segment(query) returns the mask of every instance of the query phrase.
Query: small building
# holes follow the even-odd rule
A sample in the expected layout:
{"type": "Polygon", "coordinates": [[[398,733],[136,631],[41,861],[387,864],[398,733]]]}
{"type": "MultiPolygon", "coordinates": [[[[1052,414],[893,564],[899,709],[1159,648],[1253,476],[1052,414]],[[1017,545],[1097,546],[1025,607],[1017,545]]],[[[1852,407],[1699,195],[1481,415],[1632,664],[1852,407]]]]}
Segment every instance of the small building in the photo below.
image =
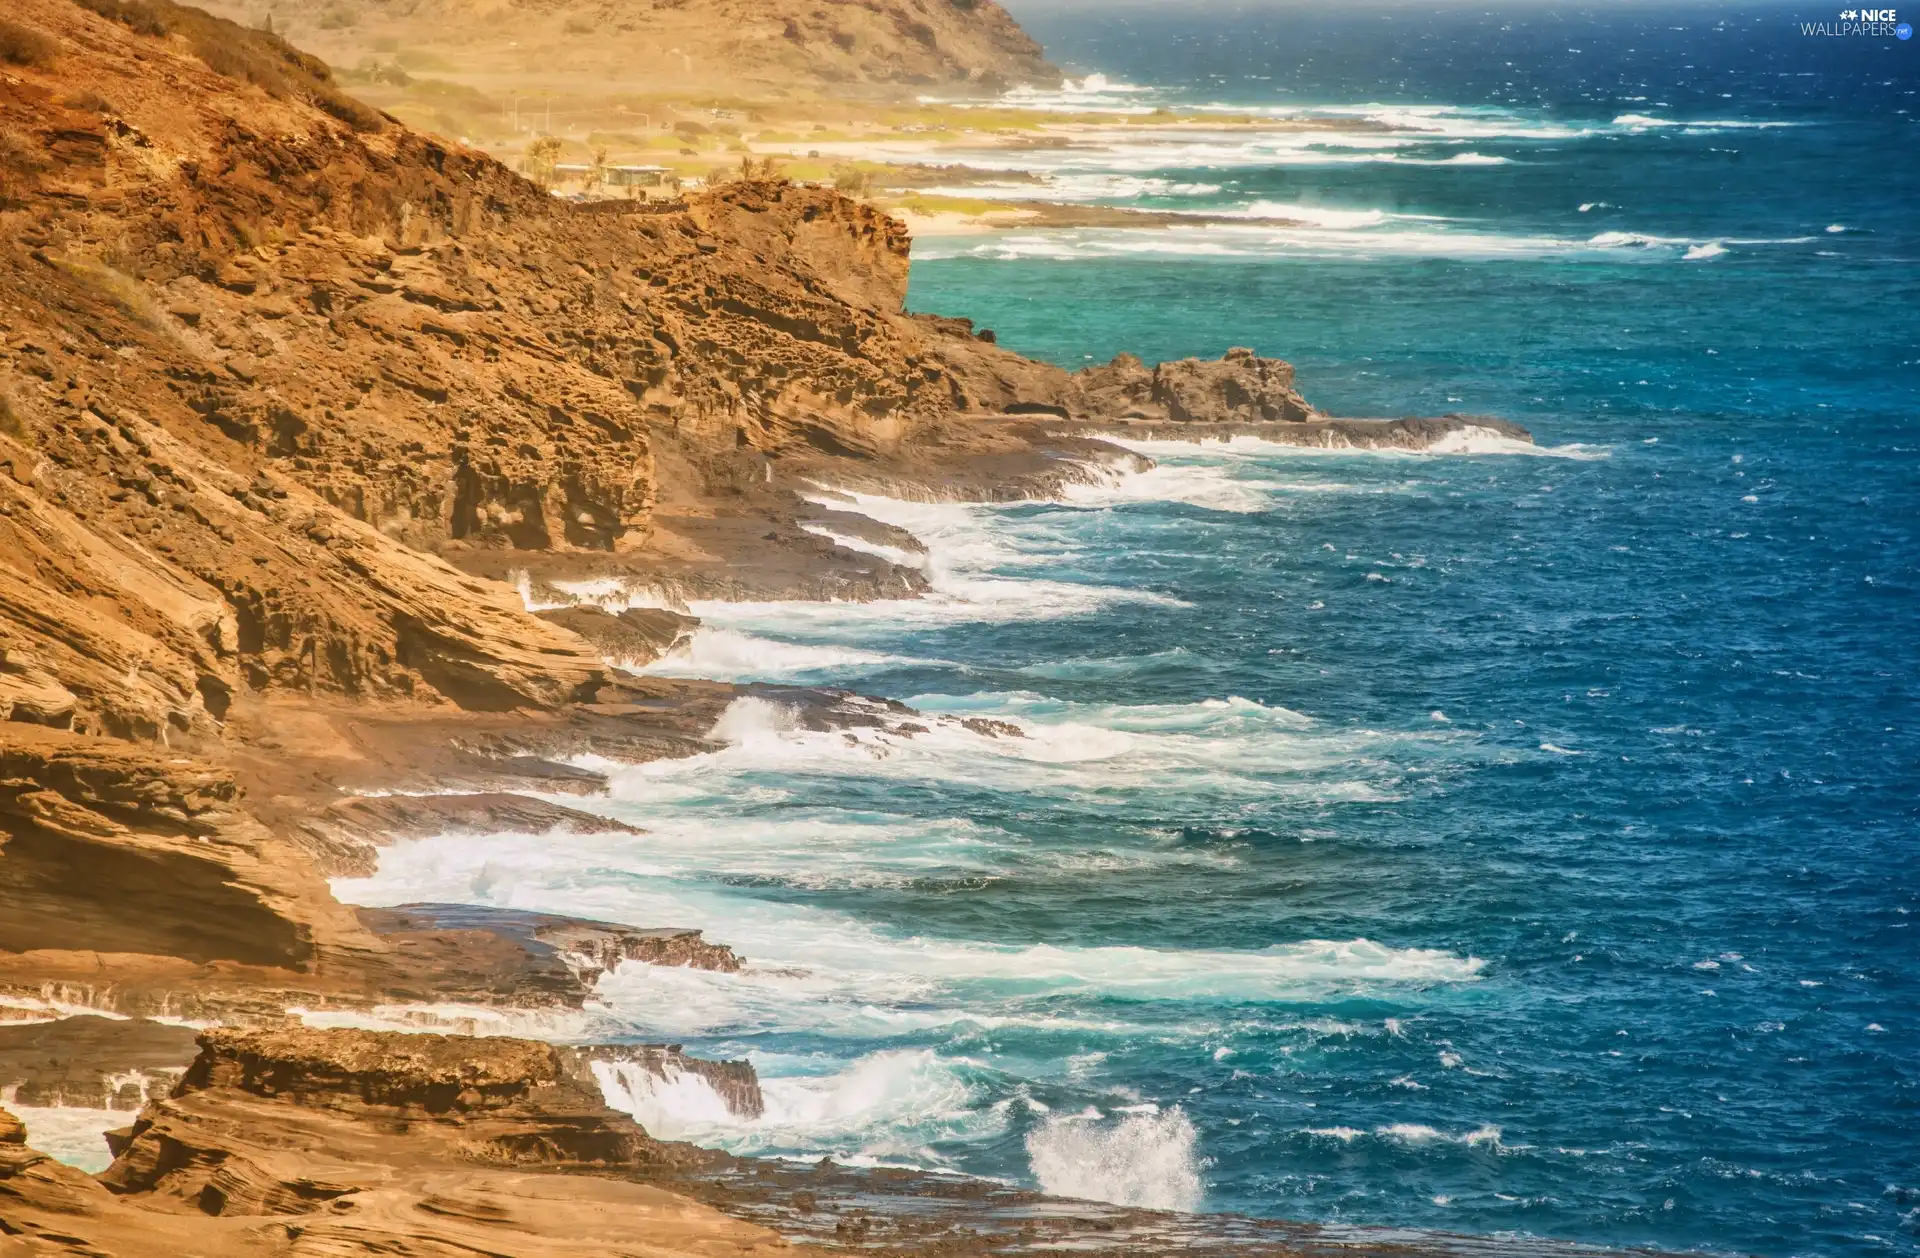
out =
{"type": "MultiPolygon", "coordinates": [[[[599,168],[604,186],[620,188],[646,188],[662,186],[670,172],[668,167],[645,165],[609,165],[599,168]]],[[[584,163],[559,163],[553,167],[555,183],[589,183],[593,179],[595,166],[584,163]]]]}
{"type": "Polygon", "coordinates": [[[605,168],[605,182],[609,187],[660,187],[670,172],[668,167],[646,165],[610,165],[605,168]]]}

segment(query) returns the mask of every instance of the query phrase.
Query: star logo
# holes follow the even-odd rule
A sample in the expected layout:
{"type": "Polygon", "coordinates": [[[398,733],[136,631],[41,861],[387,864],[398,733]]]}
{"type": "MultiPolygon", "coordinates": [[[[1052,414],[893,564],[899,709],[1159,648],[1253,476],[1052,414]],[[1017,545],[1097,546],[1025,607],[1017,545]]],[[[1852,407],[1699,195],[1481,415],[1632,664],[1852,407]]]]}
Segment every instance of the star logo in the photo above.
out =
{"type": "Polygon", "coordinates": [[[1857,19],[1859,13],[1855,10],[1845,10],[1840,13],[1841,20],[1846,21],[1852,21],[1857,19]]]}

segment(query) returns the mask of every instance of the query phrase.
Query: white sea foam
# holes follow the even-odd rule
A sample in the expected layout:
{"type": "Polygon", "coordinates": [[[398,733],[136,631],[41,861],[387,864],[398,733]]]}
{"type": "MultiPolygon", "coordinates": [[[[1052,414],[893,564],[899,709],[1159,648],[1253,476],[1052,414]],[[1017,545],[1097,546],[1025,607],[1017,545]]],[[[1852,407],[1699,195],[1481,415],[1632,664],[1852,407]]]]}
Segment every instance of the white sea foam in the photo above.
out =
{"type": "Polygon", "coordinates": [[[786,642],[729,629],[702,626],[663,657],[635,670],[652,675],[701,678],[729,681],[749,680],[786,681],[821,678],[919,662],[910,658],[840,646],[786,642]]]}
{"type": "MultiPolygon", "coordinates": [[[[626,965],[601,980],[600,996],[609,1010],[661,1035],[707,1035],[799,1027],[852,1036],[965,1019],[981,1008],[1007,1016],[1025,1016],[1023,1001],[1076,994],[1113,995],[1134,999],[1291,1001],[1386,988],[1475,982],[1485,966],[1480,959],[1432,949],[1391,947],[1368,940],[1308,940],[1256,950],[1158,949],[1124,946],[1025,945],[905,936],[866,924],[844,913],[800,905],[742,900],[700,874],[726,865],[762,833],[757,827],[706,823],[712,857],[701,866],[696,825],[688,824],[656,851],[657,836],[604,836],[597,844],[560,847],[508,836],[492,844],[432,839],[390,848],[375,876],[334,883],[342,898],[354,903],[481,902],[594,917],[707,928],[755,962],[740,974],[626,965]],[[596,873],[611,863],[625,871],[618,879],[596,873]]],[[[814,857],[823,866],[837,858],[830,849],[814,857]]],[[[869,827],[879,839],[886,826],[869,827]]]]}
{"type": "MultiPolygon", "coordinates": [[[[995,526],[999,509],[979,504],[915,502],[866,493],[821,489],[810,497],[816,504],[857,512],[912,532],[928,549],[919,559],[932,591],[922,598],[860,602],[737,602],[694,600],[687,607],[711,629],[728,629],[763,637],[768,631],[783,638],[843,632],[853,626],[911,627],[972,621],[994,622],[1079,616],[1120,602],[1177,605],[1177,601],[1156,592],[1016,576],[1007,571],[1059,562],[1071,555],[1075,544],[1064,536],[1026,537],[995,526]]],[[[797,672],[845,669],[858,663],[849,657],[810,654],[803,644],[791,644],[798,653],[785,657],[797,672]]],[[[698,673],[690,663],[676,660],[663,668],[698,673]]],[[[748,644],[715,640],[712,649],[742,648],[748,644]]],[[[704,649],[697,637],[685,652],[689,656],[704,649]]],[[[760,675],[750,669],[732,675],[760,675]]]]}
{"type": "Polygon", "coordinates": [[[0,995],[0,1026],[44,1023],[78,1015],[90,1015],[115,1020],[127,1020],[127,1015],[83,1003],[57,999],[50,994],[42,999],[12,995],[0,995]]]}
{"type": "Polygon", "coordinates": [[[1239,478],[1218,466],[1161,463],[1145,471],[1115,470],[1106,474],[1096,483],[1067,485],[1062,496],[1067,503],[1085,506],[1109,506],[1132,502],[1171,502],[1230,513],[1257,513],[1271,508],[1273,483],[1239,478]]]}
{"type": "MultiPolygon", "coordinates": [[[[1540,260],[1641,256],[1649,259],[1681,257],[1685,249],[1704,242],[1624,232],[1608,232],[1584,239],[1443,228],[1408,229],[1389,219],[1377,226],[1281,227],[1256,223],[1144,228],[1069,228],[1000,233],[990,237],[931,237],[915,256],[927,259],[970,257],[999,260],[1039,259],[1065,261],[1138,257],[1249,259],[1291,255],[1330,257],[1360,256],[1540,260]]],[[[1759,245],[1800,244],[1799,238],[1727,242],[1759,245]]]]}
{"type": "Polygon", "coordinates": [[[1415,1148],[1439,1145],[1451,1145],[1472,1148],[1504,1149],[1501,1128],[1491,1124],[1455,1134],[1451,1134],[1428,1124],[1408,1122],[1379,1125],[1369,1130],[1345,1126],[1304,1129],[1301,1134],[1324,1138],[1336,1139],[1349,1144],[1361,1139],[1370,1138],[1415,1148]]]}
{"type": "Polygon", "coordinates": [[[928,1146],[935,1140],[977,1139],[1005,1129],[1005,1108],[988,1107],[960,1063],[949,1061],[926,1049],[880,1051],[821,1074],[815,1061],[796,1059],[758,1060],[764,1114],[750,1119],[733,1113],[702,1076],[669,1068],[664,1079],[636,1065],[614,1062],[594,1062],[594,1074],[609,1105],[630,1114],[655,1137],[716,1145],[740,1154],[830,1151],[851,1161],[929,1166],[945,1161],[928,1146]],[[814,1068],[806,1073],[791,1072],[794,1066],[814,1068]]]}
{"type": "Polygon", "coordinates": [[[530,575],[523,570],[513,574],[512,580],[527,610],[539,611],[586,604],[616,612],[633,608],[655,608],[684,611],[684,605],[656,590],[612,578],[595,578],[553,581],[550,588],[564,597],[558,599],[540,598],[533,590],[530,575]]]}
{"type": "Polygon", "coordinates": [[[1559,446],[1545,446],[1505,436],[1491,429],[1468,426],[1441,437],[1425,449],[1424,453],[1441,455],[1450,454],[1495,455],[1560,458],[1587,461],[1610,458],[1611,448],[1576,443],[1559,446]]]}
{"type": "Polygon", "coordinates": [[[1727,253],[1726,247],[1718,241],[1713,241],[1688,248],[1683,256],[1684,260],[1703,260],[1721,256],[1727,253]]]}
{"type": "Polygon", "coordinates": [[[92,1173],[103,1171],[112,1163],[112,1156],[104,1138],[104,1133],[131,1125],[137,1116],[137,1110],[73,1107],[43,1107],[23,1105],[8,1096],[0,1105],[19,1118],[26,1129],[27,1142],[30,1146],[64,1164],[92,1173]]]}
{"type": "Polygon", "coordinates": [[[1388,221],[1425,216],[1409,216],[1393,214],[1377,209],[1346,209],[1269,201],[1258,201],[1238,209],[1218,212],[1238,217],[1282,219],[1328,228],[1343,229],[1377,226],[1388,221]]]}
{"type": "MultiPolygon", "coordinates": [[[[1152,457],[1209,456],[1224,458],[1311,458],[1373,456],[1395,459],[1414,459],[1437,455],[1506,455],[1591,460],[1611,458],[1611,447],[1575,443],[1557,446],[1544,446],[1510,437],[1485,427],[1466,425],[1421,448],[1296,445],[1240,436],[1222,440],[1141,439],[1121,433],[1095,432],[1090,435],[1152,457]]],[[[1344,482],[1254,482],[1265,487],[1293,491],[1346,492],[1356,487],[1344,482]]]]}
{"type": "Polygon", "coordinates": [[[778,773],[905,781],[1028,793],[1040,798],[1071,799],[1081,808],[1105,808],[1116,790],[1164,790],[1175,781],[1180,795],[1271,799],[1287,797],[1323,803],[1386,802],[1399,798],[1397,771],[1379,757],[1396,747],[1462,737],[1428,726],[1417,732],[1315,729],[1284,710],[1216,703],[1151,707],[1058,704],[1017,694],[918,695],[910,701],[931,718],[920,732],[873,728],[830,731],[801,730],[779,705],[755,698],[736,700],[715,736],[731,744],[719,757],[671,762],[671,768],[594,765],[611,773],[615,799],[650,799],[665,774],[675,782],[697,773],[778,773]],[[985,737],[949,718],[1014,719],[1020,735],[985,737]],[[1356,773],[1356,760],[1374,767],[1356,773]]]}
{"type": "Polygon", "coordinates": [[[841,548],[873,555],[903,567],[924,567],[929,560],[925,551],[916,551],[875,542],[839,532],[823,525],[803,524],[802,528],[806,531],[829,540],[841,548]]]}
{"type": "Polygon", "coordinates": [[[1048,173],[1039,184],[1030,181],[978,182],[925,188],[925,195],[1030,200],[1072,204],[1092,202],[1135,200],[1141,198],[1187,198],[1211,196],[1223,191],[1223,185],[1216,183],[1182,181],[1142,174],[1118,172],[1105,173],[1059,170],[1048,173]]]}
{"type": "Polygon", "coordinates": [[[561,1042],[584,1042],[607,1029],[609,1019],[590,1010],[548,1009],[520,1009],[441,1002],[407,1004],[387,1004],[364,1009],[311,1009],[295,1006],[286,1011],[306,1026],[324,1029],[347,1029],[474,1036],[500,1036],[561,1042]]]}
{"type": "Polygon", "coordinates": [[[1457,139],[1560,140],[1592,134],[1591,128],[1550,121],[1500,109],[1438,105],[1417,106],[1367,104],[1347,106],[1318,106],[1311,112],[1331,116],[1357,116],[1400,132],[1457,139]]]}
{"type": "Polygon", "coordinates": [[[1808,244],[1814,236],[1707,240],[1628,230],[1610,230],[1583,237],[1489,231],[1444,218],[1359,209],[1260,202],[1225,211],[1185,211],[1247,218],[1245,223],[1218,222],[1150,228],[1063,228],[1005,232],[986,237],[931,238],[915,256],[927,258],[973,257],[1004,260],[1035,259],[1070,260],[1139,257],[1236,259],[1296,255],[1330,257],[1362,256],[1479,259],[1593,260],[1597,259],[1684,260],[1689,251],[1708,246],[1778,247],[1808,244]],[[1262,219],[1291,219],[1300,225],[1282,226],[1262,219]]]}
{"type": "Polygon", "coordinates": [[[1198,1211],[1204,1198],[1196,1128],[1182,1109],[1176,1107],[1160,1112],[1135,1112],[1107,1120],[1088,1115],[1050,1116],[1026,1138],[1031,1169],[1044,1191],[1056,1196],[1167,1210],[1198,1211]]]}

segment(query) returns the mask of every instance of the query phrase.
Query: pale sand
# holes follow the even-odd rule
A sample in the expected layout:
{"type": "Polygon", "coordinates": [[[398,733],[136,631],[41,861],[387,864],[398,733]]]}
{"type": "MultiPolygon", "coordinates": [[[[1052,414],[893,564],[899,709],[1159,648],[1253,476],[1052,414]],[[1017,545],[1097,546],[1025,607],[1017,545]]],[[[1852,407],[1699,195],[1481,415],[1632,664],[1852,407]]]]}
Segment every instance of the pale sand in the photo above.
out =
{"type": "Polygon", "coordinates": [[[953,211],[945,211],[929,214],[914,214],[898,208],[888,212],[904,223],[914,238],[966,236],[985,234],[1009,227],[1017,226],[1036,217],[1031,211],[998,210],[976,215],[953,211]]]}

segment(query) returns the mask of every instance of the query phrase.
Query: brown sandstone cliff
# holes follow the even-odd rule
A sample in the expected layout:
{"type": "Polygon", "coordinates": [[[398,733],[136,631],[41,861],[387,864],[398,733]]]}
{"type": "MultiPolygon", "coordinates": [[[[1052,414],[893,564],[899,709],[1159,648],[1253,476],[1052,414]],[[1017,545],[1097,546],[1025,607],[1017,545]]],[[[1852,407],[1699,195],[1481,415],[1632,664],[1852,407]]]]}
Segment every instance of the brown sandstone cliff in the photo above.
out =
{"type": "Polygon", "coordinates": [[[626,1116],[607,1109],[574,1056],[527,1041],[345,1032],[215,1032],[203,1035],[201,1052],[170,1097],[153,1102],[118,1139],[115,1165],[98,1179],[36,1154],[18,1123],[0,1113],[0,1244],[27,1254],[84,1254],[131,1258],[162,1252],[214,1255],[427,1254],[510,1254],[526,1258],[755,1254],[787,1248],[777,1235],[639,1180],[719,1156],[653,1140],[626,1116]]]}
{"type": "MultiPolygon", "coordinates": [[[[817,521],[906,550],[918,543],[801,498],[818,482],[963,498],[1021,497],[1134,455],[1061,429],[1113,423],[1245,423],[1315,428],[1286,364],[1238,351],[1219,364],[1117,362],[1076,376],[1003,350],[965,321],[904,314],[909,242],[898,222],[831,191],[772,180],[735,184],[683,204],[555,200],[486,156],[413,133],[342,94],[323,65],[274,37],[165,0],[16,0],[0,98],[0,986],[137,1011],[191,1007],[259,1018],[286,1006],[438,991],[452,999],[579,1002],[589,980],[554,968],[537,933],[491,924],[375,924],[333,902],[320,875],[365,869],[384,838],[512,821],[567,835],[597,828],[578,810],[501,798],[516,792],[594,793],[606,779],[567,760],[587,751],[626,761],[698,753],[739,687],[632,677],[614,666],[666,650],[692,623],[672,613],[529,612],[510,578],[565,603],[551,582],[591,578],[672,593],[800,597],[914,596],[923,572],[841,547],[805,527],[817,521]],[[349,808],[345,791],[456,792],[483,802],[349,808]]],[[[910,714],[830,695],[790,693],[780,699],[822,725],[904,720],[910,714]]],[[[942,0],[941,20],[1000,31],[1004,13],[942,0]]]]}

